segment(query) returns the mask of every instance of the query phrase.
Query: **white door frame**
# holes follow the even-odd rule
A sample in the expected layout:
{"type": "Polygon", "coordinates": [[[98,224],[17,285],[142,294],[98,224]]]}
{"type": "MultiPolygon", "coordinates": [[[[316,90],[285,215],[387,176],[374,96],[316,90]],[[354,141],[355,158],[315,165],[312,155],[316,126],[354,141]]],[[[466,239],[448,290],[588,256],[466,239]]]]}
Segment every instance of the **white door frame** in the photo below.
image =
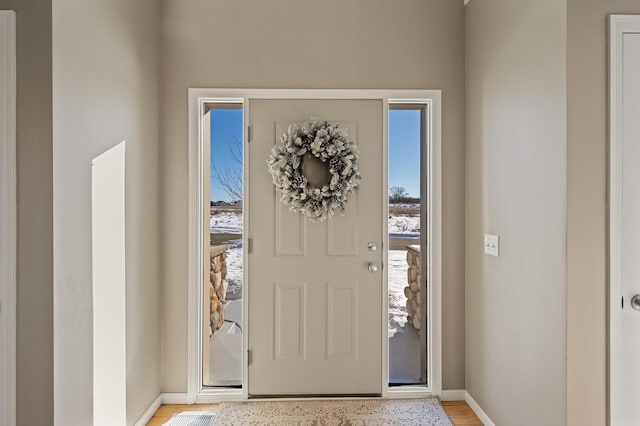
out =
{"type": "Polygon", "coordinates": [[[622,46],[624,33],[640,33],[640,15],[610,15],[609,20],[609,142],[610,147],[609,162],[609,307],[608,372],[608,400],[609,424],[614,425],[618,424],[617,414],[613,407],[618,396],[616,392],[616,380],[618,373],[618,367],[615,362],[618,358],[623,336],[620,335],[621,317],[620,305],[622,296],[621,280],[622,266],[622,231],[621,227],[622,199],[622,154],[621,150],[622,140],[622,115],[623,89],[622,68],[623,53],[622,46]]]}
{"type": "MultiPolygon", "coordinates": [[[[370,90],[222,89],[190,88],[189,93],[189,224],[188,238],[188,382],[187,399],[188,403],[201,402],[217,402],[223,399],[248,399],[247,379],[248,375],[247,353],[249,329],[243,333],[243,390],[227,388],[205,388],[202,384],[202,309],[204,228],[201,215],[204,210],[203,197],[203,168],[207,160],[204,156],[202,119],[206,104],[222,101],[243,103],[244,123],[244,140],[247,140],[248,107],[250,99],[360,99],[381,100],[383,105],[383,162],[388,162],[388,115],[389,103],[423,103],[428,105],[429,123],[427,139],[429,143],[428,185],[429,205],[427,233],[429,245],[427,252],[428,290],[427,301],[430,314],[427,329],[429,386],[388,388],[388,346],[387,327],[388,298],[383,297],[383,310],[382,363],[383,397],[411,397],[440,396],[442,388],[441,278],[442,274],[441,209],[442,186],[441,169],[441,90],[370,90]]],[[[248,259],[247,241],[251,225],[248,221],[249,197],[245,195],[243,244],[244,259],[248,259]]],[[[248,308],[249,292],[243,291],[243,324],[248,325],[248,308]]],[[[249,191],[248,182],[249,167],[244,167],[245,194],[249,191]]],[[[383,172],[383,192],[389,186],[386,168],[383,172]]],[[[388,291],[387,276],[383,273],[383,291],[388,291]]],[[[383,205],[383,217],[388,217],[388,202],[383,205]]],[[[244,267],[244,282],[249,282],[248,268],[244,267]]],[[[248,150],[244,149],[244,164],[248,164],[248,150]]],[[[387,235],[387,222],[383,223],[383,234],[387,235]]],[[[387,254],[385,249],[382,263],[387,264],[387,254]]],[[[388,248],[388,240],[383,245],[388,248]]]]}
{"type": "Polygon", "coordinates": [[[16,216],[16,44],[15,11],[0,11],[0,78],[0,111],[4,112],[0,116],[0,349],[0,424],[10,426],[16,425],[16,263],[17,259],[16,230],[17,223],[16,216]]]}

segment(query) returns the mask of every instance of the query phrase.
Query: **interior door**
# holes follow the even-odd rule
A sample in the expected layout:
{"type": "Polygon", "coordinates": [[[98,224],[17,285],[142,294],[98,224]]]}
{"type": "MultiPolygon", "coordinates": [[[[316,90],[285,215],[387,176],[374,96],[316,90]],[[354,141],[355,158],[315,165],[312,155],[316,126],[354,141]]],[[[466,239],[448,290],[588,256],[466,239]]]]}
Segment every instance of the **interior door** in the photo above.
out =
{"type": "Polygon", "coordinates": [[[638,424],[638,403],[640,399],[640,210],[640,125],[640,49],[640,20],[638,20],[637,31],[623,34],[622,52],[621,95],[620,127],[621,179],[621,267],[620,282],[612,282],[611,285],[620,285],[623,302],[618,304],[612,303],[619,310],[620,326],[617,353],[612,381],[612,391],[616,397],[613,402],[615,425],[625,425],[638,424]]]}
{"type": "Polygon", "coordinates": [[[382,272],[383,188],[383,104],[381,100],[251,100],[249,104],[251,139],[249,146],[249,219],[251,243],[249,257],[249,352],[248,386],[250,396],[277,395],[313,395],[380,394],[382,390],[382,272]],[[292,212],[280,200],[280,194],[275,191],[267,166],[270,151],[290,124],[303,122],[313,117],[325,119],[345,127],[360,151],[359,163],[362,179],[359,191],[352,194],[344,215],[337,214],[325,221],[312,223],[301,214],[292,212]],[[369,272],[369,263],[377,265],[377,271],[369,272]],[[368,249],[368,242],[374,243],[377,249],[368,249]]]}

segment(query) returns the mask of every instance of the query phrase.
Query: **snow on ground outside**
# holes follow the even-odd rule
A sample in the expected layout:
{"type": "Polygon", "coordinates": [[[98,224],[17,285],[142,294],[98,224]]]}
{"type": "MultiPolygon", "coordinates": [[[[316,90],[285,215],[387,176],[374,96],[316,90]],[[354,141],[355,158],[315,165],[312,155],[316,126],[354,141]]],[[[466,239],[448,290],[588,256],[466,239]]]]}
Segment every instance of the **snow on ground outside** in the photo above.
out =
{"type": "Polygon", "coordinates": [[[227,252],[227,257],[226,261],[227,265],[227,277],[226,275],[227,287],[226,300],[236,300],[242,298],[243,268],[242,255],[243,255],[242,244],[238,244],[230,247],[227,252]]]}
{"type": "Polygon", "coordinates": [[[230,246],[227,252],[227,274],[226,279],[228,288],[226,300],[236,300],[242,298],[243,265],[242,258],[243,253],[241,240],[243,231],[243,217],[241,213],[229,212],[217,212],[210,216],[210,232],[214,234],[238,234],[238,243],[230,246]]]}
{"type": "Polygon", "coordinates": [[[420,204],[418,203],[390,203],[389,206],[391,207],[409,209],[418,209],[420,208],[420,204]]]}
{"type": "Polygon", "coordinates": [[[210,217],[210,233],[223,233],[242,234],[243,230],[243,218],[242,214],[230,212],[218,212],[210,217]]]}
{"type": "Polygon", "coordinates": [[[389,234],[402,235],[406,234],[410,234],[415,235],[420,233],[420,216],[397,216],[393,215],[389,216],[388,223],[388,230],[389,234]]]}
{"type": "Polygon", "coordinates": [[[389,337],[393,337],[397,331],[405,325],[407,321],[406,302],[406,297],[404,294],[404,289],[407,285],[407,270],[408,266],[406,260],[406,250],[390,250],[388,253],[388,287],[389,309],[389,337]]]}

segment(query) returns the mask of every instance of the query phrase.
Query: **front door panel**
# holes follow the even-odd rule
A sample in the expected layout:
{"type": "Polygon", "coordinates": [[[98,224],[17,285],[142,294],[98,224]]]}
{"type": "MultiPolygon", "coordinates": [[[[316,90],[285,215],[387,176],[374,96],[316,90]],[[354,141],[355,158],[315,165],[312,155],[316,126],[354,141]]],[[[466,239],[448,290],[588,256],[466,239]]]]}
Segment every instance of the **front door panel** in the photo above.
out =
{"type": "Polygon", "coordinates": [[[381,100],[250,100],[249,111],[252,140],[249,145],[249,218],[251,245],[249,256],[249,342],[250,358],[248,383],[250,395],[380,394],[382,390],[382,250],[368,251],[367,244],[372,241],[381,248],[383,223],[382,206],[384,192],[382,188],[383,104],[381,100]],[[337,214],[325,221],[312,223],[301,214],[292,212],[280,200],[280,194],[275,191],[267,166],[270,151],[290,124],[303,122],[313,117],[337,123],[346,129],[360,151],[359,164],[362,180],[359,190],[352,194],[344,215],[337,214]],[[378,264],[377,272],[368,272],[369,261],[378,264]]]}

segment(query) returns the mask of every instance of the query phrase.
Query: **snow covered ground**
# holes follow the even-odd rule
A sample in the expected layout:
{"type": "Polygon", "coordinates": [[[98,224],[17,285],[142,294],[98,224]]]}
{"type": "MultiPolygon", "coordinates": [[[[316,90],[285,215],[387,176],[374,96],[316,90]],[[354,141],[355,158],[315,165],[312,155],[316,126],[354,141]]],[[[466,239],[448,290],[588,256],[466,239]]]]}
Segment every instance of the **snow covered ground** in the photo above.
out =
{"type": "Polygon", "coordinates": [[[213,234],[237,234],[237,239],[232,239],[238,243],[230,245],[227,254],[227,274],[226,278],[227,284],[227,300],[237,300],[242,298],[243,266],[242,234],[243,232],[243,217],[241,212],[232,212],[225,211],[221,212],[217,212],[210,216],[210,232],[213,234]]]}
{"type": "Polygon", "coordinates": [[[418,203],[390,203],[390,207],[400,208],[405,209],[418,209],[420,208],[420,204],[418,203]]]}
{"type": "Polygon", "coordinates": [[[226,261],[227,265],[227,277],[226,275],[227,287],[226,300],[237,300],[242,298],[243,268],[242,256],[243,256],[242,244],[230,246],[227,252],[227,257],[226,261]]]}
{"type": "Polygon", "coordinates": [[[223,233],[242,234],[243,230],[243,217],[241,213],[229,212],[217,212],[210,217],[210,233],[223,233]]]}
{"type": "Polygon", "coordinates": [[[389,234],[420,234],[420,220],[419,216],[402,216],[390,215],[388,221],[388,230],[389,234]]]}
{"type": "Polygon", "coordinates": [[[407,323],[406,300],[404,293],[404,289],[407,285],[407,270],[408,266],[406,260],[406,250],[390,250],[388,253],[388,287],[389,309],[389,337],[393,337],[397,331],[407,323]]]}

